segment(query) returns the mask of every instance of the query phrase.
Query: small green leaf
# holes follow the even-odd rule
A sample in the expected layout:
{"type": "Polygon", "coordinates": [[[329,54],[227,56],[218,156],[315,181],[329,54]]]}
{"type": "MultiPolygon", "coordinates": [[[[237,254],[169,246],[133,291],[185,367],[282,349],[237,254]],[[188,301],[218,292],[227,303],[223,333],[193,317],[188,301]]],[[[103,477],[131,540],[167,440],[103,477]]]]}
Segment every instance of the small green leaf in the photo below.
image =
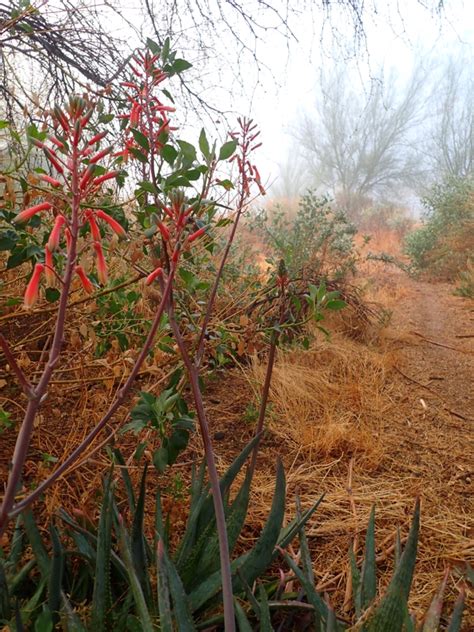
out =
{"type": "Polygon", "coordinates": [[[106,124],[110,122],[115,118],[114,114],[104,114],[99,117],[98,122],[102,124],[106,124]]]}
{"type": "Polygon", "coordinates": [[[235,188],[233,183],[228,179],[224,179],[222,180],[217,180],[217,183],[220,187],[221,185],[224,189],[228,191],[233,189],[235,188]]]}
{"type": "Polygon", "coordinates": [[[196,150],[194,146],[190,143],[186,142],[187,141],[178,140],[177,143],[179,146],[182,154],[185,159],[186,160],[192,163],[196,160],[196,150]]]}
{"type": "Polygon", "coordinates": [[[48,302],[53,303],[60,299],[60,291],[56,288],[47,287],[45,291],[45,297],[48,302]]]}
{"type": "Polygon", "coordinates": [[[168,465],[169,459],[168,449],[163,446],[154,451],[153,457],[153,462],[155,467],[162,473],[163,473],[168,465]]]}
{"type": "Polygon", "coordinates": [[[9,126],[10,124],[11,123],[7,120],[0,120],[0,129],[3,129],[9,126]]]}
{"type": "Polygon", "coordinates": [[[177,152],[176,148],[171,145],[166,144],[162,148],[160,153],[164,160],[171,166],[173,165],[178,155],[178,150],[177,152]]]}
{"type": "Polygon", "coordinates": [[[159,55],[161,53],[161,49],[159,45],[154,41],[150,38],[146,38],[146,45],[149,50],[155,55],[159,55]]]}
{"type": "Polygon", "coordinates": [[[136,142],[147,152],[149,152],[150,148],[148,138],[142,132],[137,129],[131,129],[133,135],[136,142]]]}
{"type": "Polygon", "coordinates": [[[174,74],[178,74],[192,67],[192,64],[186,60],[182,59],[176,59],[171,66],[170,71],[174,74]]]}
{"type": "Polygon", "coordinates": [[[332,299],[327,302],[325,306],[328,309],[334,310],[338,310],[342,309],[347,306],[346,302],[340,299],[332,299]]]}
{"type": "Polygon", "coordinates": [[[204,128],[203,128],[200,133],[199,140],[199,147],[204,157],[209,161],[211,157],[210,147],[207,138],[204,128]]]}
{"type": "Polygon", "coordinates": [[[139,183],[139,186],[142,190],[152,194],[158,194],[158,190],[157,189],[153,183],[149,181],[143,181],[139,183]]]}
{"type": "Polygon", "coordinates": [[[219,154],[219,160],[226,160],[232,156],[232,155],[235,151],[237,147],[237,140],[234,140],[234,139],[224,143],[220,149],[219,154]]]}
{"type": "Polygon", "coordinates": [[[136,148],[134,147],[130,147],[129,150],[131,154],[141,162],[145,164],[146,163],[148,162],[148,159],[146,155],[145,155],[136,148]]]}

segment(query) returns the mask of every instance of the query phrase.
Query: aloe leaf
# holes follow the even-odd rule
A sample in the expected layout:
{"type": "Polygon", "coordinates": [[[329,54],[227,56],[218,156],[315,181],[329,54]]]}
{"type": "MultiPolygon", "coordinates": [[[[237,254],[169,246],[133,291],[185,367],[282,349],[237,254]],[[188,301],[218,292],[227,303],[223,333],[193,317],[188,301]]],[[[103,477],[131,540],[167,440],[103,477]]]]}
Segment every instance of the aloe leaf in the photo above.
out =
{"type": "Polygon", "coordinates": [[[360,592],[359,588],[360,584],[360,572],[358,568],[352,544],[349,548],[349,554],[350,564],[352,583],[352,589],[354,605],[356,619],[359,619],[361,615],[360,600],[359,598],[360,592]]]}
{"type": "MultiPolygon", "coordinates": [[[[222,496],[224,498],[228,492],[232,484],[242,468],[246,460],[261,437],[257,436],[250,441],[236,458],[221,478],[219,483],[222,496]]],[[[211,520],[215,520],[213,499],[211,494],[208,494],[199,514],[198,531],[202,530],[211,520]]]]}
{"type": "Polygon", "coordinates": [[[175,566],[169,557],[165,546],[163,546],[163,560],[167,571],[168,579],[173,605],[173,613],[176,620],[177,629],[192,632],[196,630],[193,619],[191,606],[190,602],[175,566]]]}
{"type": "MultiPolygon", "coordinates": [[[[286,486],[284,470],[281,461],[278,459],[277,468],[275,490],[269,516],[256,544],[245,559],[240,567],[241,574],[250,586],[271,564],[273,553],[279,537],[284,516],[286,495],[286,486]]],[[[237,577],[235,584],[235,590],[242,590],[242,584],[237,577]]]]}
{"type": "Polygon", "coordinates": [[[69,600],[63,591],[61,591],[61,617],[63,624],[62,628],[68,631],[66,632],[85,632],[85,628],[73,608],[69,600]]]}
{"type": "MultiPolygon", "coordinates": [[[[74,540],[78,549],[78,554],[95,564],[96,562],[96,557],[98,541],[98,537],[86,529],[81,526],[71,517],[64,510],[60,509],[59,514],[60,518],[73,529],[71,536],[74,540]]],[[[123,580],[127,580],[127,572],[122,560],[112,549],[110,555],[111,562],[123,580]]]]}
{"type": "Polygon", "coordinates": [[[124,483],[128,501],[130,512],[133,515],[136,509],[136,502],[135,495],[131,479],[124,459],[122,454],[118,448],[113,449],[113,454],[117,463],[119,464],[121,476],[124,483]]]}
{"type": "Polygon", "coordinates": [[[157,543],[157,553],[156,557],[157,563],[157,591],[159,615],[160,627],[160,632],[173,632],[173,626],[171,612],[168,575],[165,557],[163,540],[159,539],[157,543]]]}
{"type": "Polygon", "coordinates": [[[119,541],[121,554],[128,573],[129,581],[135,604],[140,621],[141,629],[145,632],[153,632],[153,625],[150,614],[147,607],[143,591],[138,577],[135,570],[130,549],[126,530],[122,520],[119,520],[119,541]]]}
{"type": "Polygon", "coordinates": [[[444,595],[450,570],[451,569],[447,568],[441,584],[437,592],[434,596],[428,609],[423,623],[422,632],[437,632],[440,620],[443,605],[444,595]]]}
{"type": "Polygon", "coordinates": [[[152,593],[148,570],[148,564],[146,546],[147,545],[144,534],[144,513],[145,507],[146,485],[147,465],[144,466],[140,487],[140,491],[133,520],[131,535],[131,552],[134,565],[135,571],[142,587],[146,602],[149,609],[152,604],[152,593]]]}
{"type": "Polygon", "coordinates": [[[461,632],[461,627],[462,623],[463,613],[465,602],[465,591],[464,587],[462,587],[454,606],[454,607],[447,630],[446,632],[461,632]]]}
{"type": "Polygon", "coordinates": [[[50,560],[44,545],[39,531],[37,527],[31,511],[29,510],[23,513],[23,521],[27,537],[30,543],[40,571],[44,578],[48,579],[50,568],[50,560]]]}
{"type": "Polygon", "coordinates": [[[308,601],[319,615],[323,622],[327,623],[328,617],[328,607],[320,595],[315,588],[313,583],[309,581],[307,577],[293,560],[286,552],[282,552],[284,558],[290,568],[295,574],[305,592],[308,601]]]}
{"type": "Polygon", "coordinates": [[[376,582],[376,562],[375,539],[375,507],[373,506],[370,514],[365,543],[365,555],[362,567],[359,588],[356,598],[357,609],[361,612],[365,610],[375,598],[377,589],[376,582]]]}
{"type": "MultiPolygon", "coordinates": [[[[266,523],[254,548],[231,563],[231,569],[234,574],[238,568],[240,577],[236,577],[234,581],[234,590],[242,591],[244,585],[242,579],[250,584],[267,569],[273,558],[273,551],[281,530],[281,525],[284,513],[285,497],[285,478],[283,468],[280,461],[278,461],[275,492],[270,513],[266,523]]],[[[221,585],[220,569],[210,576],[192,591],[189,596],[190,605],[193,612],[201,607],[219,592],[221,585]]]]}
{"type": "Polygon", "coordinates": [[[27,578],[29,574],[36,564],[36,559],[32,558],[12,577],[8,581],[10,593],[14,594],[15,593],[23,581],[27,578]]]}
{"type": "Polygon", "coordinates": [[[238,626],[239,632],[252,632],[252,628],[243,608],[237,600],[234,600],[235,613],[238,626]]]}
{"type": "Polygon", "coordinates": [[[50,567],[50,574],[48,584],[48,605],[52,618],[53,628],[57,623],[59,619],[58,613],[60,609],[61,601],[61,590],[64,567],[64,554],[62,545],[57,531],[54,525],[50,523],[50,532],[52,544],[52,559],[50,567]]]}
{"type": "Polygon", "coordinates": [[[16,521],[11,544],[10,552],[6,560],[5,569],[8,573],[14,572],[14,570],[21,560],[21,556],[23,551],[23,541],[24,537],[23,530],[21,525],[22,519],[20,514],[16,521]]]}
{"type": "Polygon", "coordinates": [[[240,578],[244,587],[247,598],[257,618],[260,619],[260,605],[258,601],[253,593],[251,588],[242,575],[239,568],[237,570],[237,574],[240,578]]]}
{"type": "Polygon", "coordinates": [[[336,617],[335,612],[328,599],[327,600],[327,607],[328,611],[325,632],[338,632],[341,628],[338,622],[336,617]]]}
{"type": "MultiPolygon", "coordinates": [[[[315,512],[324,498],[324,494],[322,494],[315,504],[303,513],[301,519],[295,518],[281,531],[278,541],[278,546],[285,549],[293,540],[304,525],[305,525],[315,512]]],[[[278,551],[274,552],[273,559],[278,558],[278,551]]]]}
{"type": "Polygon", "coordinates": [[[43,605],[43,609],[41,613],[36,617],[34,627],[34,632],[53,632],[54,628],[53,617],[51,612],[48,607],[43,605]]]}
{"type": "Polygon", "coordinates": [[[97,543],[95,572],[92,605],[92,628],[100,630],[107,628],[107,613],[109,609],[111,601],[110,584],[110,566],[112,542],[112,490],[111,473],[106,477],[102,506],[99,521],[97,543]]]}
{"type": "Polygon", "coordinates": [[[367,623],[365,630],[369,632],[398,632],[402,630],[408,608],[407,603],[411,587],[416,560],[420,518],[420,502],[417,500],[410,530],[405,548],[401,556],[399,564],[395,571],[385,594],[367,623]]]}
{"type": "Polygon", "coordinates": [[[260,627],[259,625],[260,632],[273,632],[273,627],[271,621],[271,616],[268,601],[267,595],[263,586],[260,585],[259,589],[260,607],[260,627]]]}
{"type": "MultiPolygon", "coordinates": [[[[16,617],[22,626],[28,623],[32,615],[37,608],[43,595],[47,582],[47,578],[42,578],[40,581],[36,590],[32,597],[29,600],[20,610],[16,617]]],[[[17,624],[17,631],[19,627],[17,624]]]]}
{"type": "MultiPolygon", "coordinates": [[[[186,564],[180,571],[180,575],[186,587],[191,590],[204,579],[219,568],[219,539],[214,520],[213,520],[203,532],[190,554],[186,564]]],[[[226,513],[226,521],[229,549],[231,553],[244,525],[247,514],[249,501],[251,479],[247,475],[236,497],[226,513]]]]}
{"type": "MultiPolygon", "coordinates": [[[[307,538],[304,526],[304,524],[302,524],[299,530],[299,536],[301,557],[303,569],[307,577],[310,582],[314,583],[314,574],[312,565],[312,561],[307,538]]],[[[298,522],[302,522],[301,505],[300,500],[298,496],[296,498],[297,516],[298,522]]]]}
{"type": "Polygon", "coordinates": [[[4,565],[2,560],[0,558],[0,620],[9,620],[11,616],[10,597],[6,576],[4,565]]]}
{"type": "Polygon", "coordinates": [[[178,569],[182,569],[188,561],[192,551],[196,545],[202,532],[198,532],[198,525],[201,508],[203,507],[207,497],[207,492],[200,491],[200,497],[196,497],[191,500],[191,508],[188,517],[185,532],[175,555],[175,562],[178,569]]]}

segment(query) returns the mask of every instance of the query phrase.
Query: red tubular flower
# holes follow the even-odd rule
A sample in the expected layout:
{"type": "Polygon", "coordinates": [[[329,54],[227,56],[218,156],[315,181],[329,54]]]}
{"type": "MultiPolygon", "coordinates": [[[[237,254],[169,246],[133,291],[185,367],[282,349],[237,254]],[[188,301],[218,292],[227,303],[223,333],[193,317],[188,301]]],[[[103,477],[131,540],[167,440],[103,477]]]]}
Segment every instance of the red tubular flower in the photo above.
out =
{"type": "Polygon", "coordinates": [[[66,248],[67,252],[69,252],[71,247],[72,237],[69,228],[66,228],[65,231],[66,244],[66,248]]]}
{"type": "Polygon", "coordinates": [[[14,223],[18,223],[27,221],[36,214],[44,210],[48,210],[52,208],[52,204],[48,202],[44,202],[42,203],[26,209],[19,213],[14,219],[14,223]]]}
{"type": "Polygon", "coordinates": [[[96,163],[112,151],[112,147],[109,147],[99,152],[89,159],[90,164],[94,164],[96,163]]]}
{"type": "Polygon", "coordinates": [[[119,84],[122,86],[131,88],[136,90],[139,91],[139,88],[137,84],[133,82],[130,82],[126,81],[119,84]]]}
{"type": "Polygon", "coordinates": [[[94,165],[90,164],[85,171],[80,181],[80,188],[83,189],[87,186],[92,177],[92,175],[94,171],[94,165]]]}
{"type": "Polygon", "coordinates": [[[106,130],[95,135],[88,141],[88,145],[92,145],[97,143],[101,141],[108,133],[106,130]]]}
{"type": "Polygon", "coordinates": [[[45,145],[44,143],[35,138],[32,138],[30,139],[32,144],[41,149],[44,149],[45,145]]]}
{"type": "Polygon", "coordinates": [[[30,309],[33,307],[37,300],[39,292],[39,287],[40,279],[41,275],[44,270],[44,265],[40,263],[36,263],[32,276],[27,286],[24,297],[24,309],[30,309]]]}
{"type": "Polygon", "coordinates": [[[117,221],[102,210],[96,210],[96,216],[101,219],[108,223],[111,228],[119,237],[126,237],[126,231],[117,221]]]}
{"type": "Polygon", "coordinates": [[[40,174],[39,176],[41,180],[45,182],[50,184],[55,187],[60,187],[61,185],[60,181],[46,174],[40,174]]]}
{"type": "Polygon", "coordinates": [[[97,271],[99,280],[101,284],[105,285],[108,279],[108,275],[107,268],[102,248],[101,244],[95,241],[94,246],[97,258],[97,271]]]}
{"type": "Polygon", "coordinates": [[[170,233],[167,227],[160,221],[158,221],[157,224],[159,229],[162,236],[165,241],[168,241],[170,237],[170,233]]]}
{"type": "Polygon", "coordinates": [[[191,243],[195,240],[199,238],[201,236],[206,232],[206,225],[195,232],[191,234],[188,238],[188,242],[191,243]]]}
{"type": "Polygon", "coordinates": [[[51,251],[47,245],[45,249],[45,274],[48,286],[50,287],[54,285],[55,278],[53,256],[51,251]]]}
{"type": "Polygon", "coordinates": [[[141,106],[136,102],[134,102],[130,114],[130,125],[131,127],[135,127],[138,125],[139,121],[139,117],[141,109],[141,106]]]}
{"type": "Polygon", "coordinates": [[[163,274],[163,270],[160,266],[147,276],[146,281],[145,280],[146,285],[150,285],[155,279],[163,274]]]}
{"type": "Polygon", "coordinates": [[[44,152],[46,157],[50,162],[56,169],[61,175],[64,171],[64,170],[58,159],[56,155],[52,150],[45,146],[43,149],[44,152]]]}
{"type": "Polygon", "coordinates": [[[58,107],[54,107],[54,112],[56,119],[59,123],[65,132],[69,132],[69,124],[66,116],[62,110],[58,107]]]}
{"type": "Polygon", "coordinates": [[[92,236],[94,241],[96,242],[100,242],[101,240],[101,236],[100,231],[93,215],[92,211],[90,211],[86,214],[90,227],[92,236]]]}
{"type": "Polygon", "coordinates": [[[105,174],[99,177],[94,180],[94,185],[98,185],[108,180],[116,177],[120,172],[120,171],[116,170],[118,171],[113,171],[105,174]]]}
{"type": "Polygon", "coordinates": [[[64,147],[64,143],[54,136],[53,137],[52,135],[48,137],[50,141],[54,143],[58,148],[63,149],[64,147]]]}
{"type": "Polygon", "coordinates": [[[47,243],[47,247],[51,253],[58,247],[60,239],[60,235],[62,227],[66,221],[65,217],[62,215],[58,215],[55,220],[54,224],[47,243]]]}
{"type": "Polygon", "coordinates": [[[75,271],[79,277],[81,281],[82,286],[86,293],[90,294],[94,291],[94,287],[91,281],[87,276],[84,270],[81,265],[80,267],[79,265],[75,267],[75,271]]]}

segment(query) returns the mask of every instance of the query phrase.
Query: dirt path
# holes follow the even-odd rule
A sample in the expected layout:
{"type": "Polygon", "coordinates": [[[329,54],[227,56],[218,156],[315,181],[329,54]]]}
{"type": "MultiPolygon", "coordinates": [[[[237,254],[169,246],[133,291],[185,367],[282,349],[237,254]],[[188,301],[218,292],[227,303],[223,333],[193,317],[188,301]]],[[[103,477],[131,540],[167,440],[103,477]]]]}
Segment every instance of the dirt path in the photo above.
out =
{"type": "Polygon", "coordinates": [[[410,467],[422,460],[430,459],[433,465],[433,475],[444,481],[448,488],[472,499],[474,470],[474,302],[453,295],[452,286],[405,280],[404,285],[406,292],[394,308],[392,323],[395,332],[398,360],[395,366],[406,386],[402,392],[400,413],[406,417],[406,431],[400,442],[400,448],[412,446],[410,467]]]}
{"type": "MultiPolygon", "coordinates": [[[[433,284],[406,280],[407,295],[400,300],[394,311],[392,325],[409,337],[401,349],[399,368],[409,376],[424,385],[425,389],[412,382],[414,396],[422,399],[433,413],[449,410],[452,417],[467,422],[474,422],[474,302],[464,298],[453,296],[452,287],[446,284],[433,284]]],[[[472,439],[468,433],[465,440],[472,439]]],[[[466,430],[472,429],[468,424],[466,430]]],[[[439,430],[450,430],[443,427],[439,430]]]]}

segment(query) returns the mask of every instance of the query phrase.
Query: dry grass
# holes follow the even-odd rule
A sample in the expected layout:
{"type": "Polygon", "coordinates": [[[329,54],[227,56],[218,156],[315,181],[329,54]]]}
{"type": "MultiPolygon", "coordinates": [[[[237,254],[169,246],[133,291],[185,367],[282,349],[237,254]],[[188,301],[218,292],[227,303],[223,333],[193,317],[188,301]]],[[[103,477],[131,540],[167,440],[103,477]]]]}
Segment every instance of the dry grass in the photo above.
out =
{"type": "MultiPolygon", "coordinates": [[[[381,336],[368,336],[370,345],[347,337],[343,314],[335,316],[330,328],[336,332],[328,343],[319,335],[311,349],[280,352],[275,370],[268,421],[268,432],[258,461],[246,545],[251,544],[268,513],[274,484],[274,466],[277,456],[284,460],[288,484],[288,520],[294,515],[293,500],[296,491],[306,508],[324,491],[325,499],[308,529],[318,587],[328,591],[341,612],[348,577],[347,552],[350,541],[359,534],[359,553],[371,506],[376,503],[378,553],[382,587],[391,573],[395,532],[398,524],[406,535],[415,497],[422,497],[422,532],[411,606],[420,614],[439,585],[446,564],[452,564],[449,592],[452,601],[460,582],[457,563],[474,558],[472,512],[468,493],[471,471],[466,440],[468,426],[434,403],[426,410],[420,405],[418,393],[393,368],[399,361],[399,350],[420,343],[410,332],[390,328],[381,336]],[[354,471],[349,481],[350,463],[354,471]]],[[[94,359],[89,327],[94,315],[93,303],[78,304],[71,317],[66,347],[36,429],[25,478],[27,484],[44,476],[51,467],[42,461],[42,451],[61,459],[73,449],[94,425],[129,372],[134,352],[123,355],[113,348],[106,358],[94,359]]],[[[213,433],[224,433],[224,440],[214,442],[221,471],[253,434],[254,424],[243,421],[247,407],[259,391],[264,368],[257,359],[248,367],[219,375],[219,382],[211,383],[206,394],[213,433]]],[[[133,436],[121,437],[116,434],[128,414],[125,405],[108,429],[74,468],[47,492],[44,504],[38,508],[46,520],[60,505],[71,511],[80,506],[94,518],[103,475],[110,463],[102,448],[106,439],[113,438],[131,465],[132,478],[136,481],[141,473],[132,460],[136,440],[133,436]]],[[[13,343],[18,360],[30,376],[36,370],[47,347],[53,313],[41,309],[27,318],[7,312],[1,327],[13,343]]],[[[381,264],[373,264],[378,280],[367,282],[367,295],[396,311],[401,303],[415,300],[401,274],[380,274],[381,264]]],[[[158,391],[170,370],[170,357],[158,354],[143,370],[138,388],[158,391]]],[[[4,366],[0,378],[7,377],[10,383],[0,391],[0,404],[19,420],[24,404],[4,366]]],[[[196,433],[178,468],[186,485],[192,459],[202,455],[202,444],[196,433]]],[[[165,508],[170,509],[177,533],[184,525],[185,500],[177,503],[171,492],[165,495],[165,508]]],[[[13,429],[2,436],[0,468],[5,475],[15,436],[13,429]]],[[[152,472],[148,484],[151,492],[159,484],[166,488],[171,482],[152,472]]],[[[20,278],[7,287],[11,296],[18,295],[25,280],[20,278]]],[[[143,304],[144,315],[151,308],[143,304]]]]}
{"type": "MultiPolygon", "coordinates": [[[[388,356],[372,352],[365,346],[339,336],[329,342],[321,341],[316,347],[305,353],[300,350],[279,353],[271,386],[272,412],[269,428],[278,437],[285,441],[285,446],[291,451],[301,451],[309,464],[322,456],[330,458],[342,454],[363,456],[365,465],[376,464],[381,455],[380,424],[390,405],[387,375],[391,360],[388,356]]],[[[262,381],[264,366],[254,361],[253,372],[258,382],[262,381]]]]}

